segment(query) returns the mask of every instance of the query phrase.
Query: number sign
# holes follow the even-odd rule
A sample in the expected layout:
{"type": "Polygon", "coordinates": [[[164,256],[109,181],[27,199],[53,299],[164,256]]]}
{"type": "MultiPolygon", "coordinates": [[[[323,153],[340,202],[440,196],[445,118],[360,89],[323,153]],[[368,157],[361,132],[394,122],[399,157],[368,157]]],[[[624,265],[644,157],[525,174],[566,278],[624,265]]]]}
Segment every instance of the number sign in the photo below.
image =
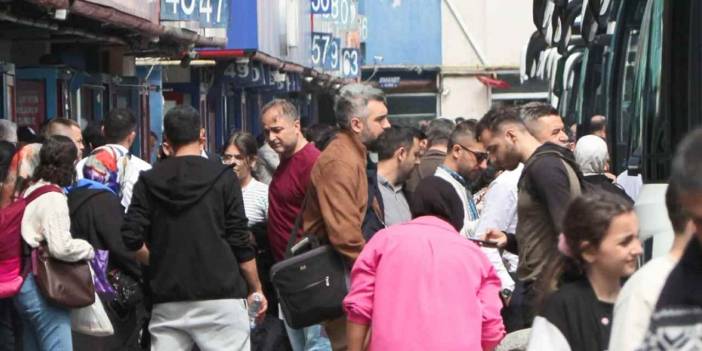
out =
{"type": "Polygon", "coordinates": [[[202,26],[207,28],[222,27],[227,27],[229,19],[229,0],[161,0],[161,20],[168,21],[186,21],[199,22],[202,26]]]}

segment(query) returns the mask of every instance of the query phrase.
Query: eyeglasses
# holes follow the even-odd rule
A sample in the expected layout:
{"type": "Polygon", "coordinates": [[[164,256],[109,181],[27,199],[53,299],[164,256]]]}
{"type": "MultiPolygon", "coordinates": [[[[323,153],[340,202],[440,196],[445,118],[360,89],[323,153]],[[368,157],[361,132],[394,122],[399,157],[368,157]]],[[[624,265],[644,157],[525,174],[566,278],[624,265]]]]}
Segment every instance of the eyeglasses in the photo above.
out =
{"type": "Polygon", "coordinates": [[[221,159],[224,164],[232,164],[237,160],[241,161],[245,160],[245,156],[244,156],[240,154],[233,155],[231,154],[225,154],[221,156],[221,159]]]}
{"type": "Polygon", "coordinates": [[[456,144],[473,155],[476,159],[478,163],[482,163],[484,161],[488,160],[489,156],[489,152],[474,151],[460,144],[456,144]]]}

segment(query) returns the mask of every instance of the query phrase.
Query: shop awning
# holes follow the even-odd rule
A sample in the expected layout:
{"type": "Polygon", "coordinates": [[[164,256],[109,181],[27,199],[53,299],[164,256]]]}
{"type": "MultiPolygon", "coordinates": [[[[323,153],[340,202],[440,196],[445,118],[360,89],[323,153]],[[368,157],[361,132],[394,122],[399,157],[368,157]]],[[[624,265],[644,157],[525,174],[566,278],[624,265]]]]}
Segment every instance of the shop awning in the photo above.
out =
{"type": "MultiPolygon", "coordinates": [[[[179,28],[167,27],[156,21],[126,13],[109,6],[108,0],[101,1],[93,0],[75,0],[71,3],[67,0],[24,0],[30,3],[55,10],[67,10],[69,16],[73,14],[99,21],[113,26],[130,30],[140,33],[155,40],[164,39],[184,44],[191,44],[201,47],[222,47],[226,45],[226,38],[220,38],[206,37],[197,33],[179,28]]],[[[139,1],[133,1],[134,6],[138,6],[139,1]]]]}

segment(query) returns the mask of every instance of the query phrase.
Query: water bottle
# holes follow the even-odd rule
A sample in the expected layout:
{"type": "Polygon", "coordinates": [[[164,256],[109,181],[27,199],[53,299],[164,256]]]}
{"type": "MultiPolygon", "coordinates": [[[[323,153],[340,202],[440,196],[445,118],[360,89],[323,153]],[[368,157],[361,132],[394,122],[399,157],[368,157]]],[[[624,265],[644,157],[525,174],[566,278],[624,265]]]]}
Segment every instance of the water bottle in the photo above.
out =
{"type": "Polygon", "coordinates": [[[252,303],[248,306],[248,312],[250,323],[250,327],[252,331],[256,326],[256,317],[257,313],[261,307],[262,299],[262,295],[259,293],[254,293],[253,295],[253,299],[252,303]]]}

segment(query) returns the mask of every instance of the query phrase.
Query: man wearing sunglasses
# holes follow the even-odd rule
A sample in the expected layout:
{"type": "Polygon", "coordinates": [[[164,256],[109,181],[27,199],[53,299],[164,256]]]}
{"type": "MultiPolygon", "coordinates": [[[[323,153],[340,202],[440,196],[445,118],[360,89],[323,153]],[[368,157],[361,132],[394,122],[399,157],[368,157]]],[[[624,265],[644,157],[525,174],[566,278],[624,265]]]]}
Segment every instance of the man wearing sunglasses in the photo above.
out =
{"type": "MultiPolygon", "coordinates": [[[[463,122],[458,124],[450,136],[446,156],[443,163],[437,169],[434,175],[448,181],[456,191],[464,206],[464,225],[460,232],[467,239],[478,239],[475,231],[479,218],[479,214],[470,189],[471,182],[476,181],[487,167],[488,154],[483,144],[477,141],[474,127],[469,123],[463,122]]],[[[496,273],[501,280],[510,280],[509,274],[503,263],[499,251],[494,248],[482,247],[483,250],[495,269],[496,273]]]]}
{"type": "Polygon", "coordinates": [[[478,179],[482,171],[487,168],[487,161],[488,155],[483,145],[476,140],[475,132],[471,124],[463,122],[458,124],[450,136],[447,148],[447,154],[442,165],[437,168],[435,175],[446,180],[452,184],[457,191],[465,206],[464,220],[465,224],[461,234],[467,237],[472,236],[478,217],[478,212],[469,190],[471,182],[478,179]]]}

